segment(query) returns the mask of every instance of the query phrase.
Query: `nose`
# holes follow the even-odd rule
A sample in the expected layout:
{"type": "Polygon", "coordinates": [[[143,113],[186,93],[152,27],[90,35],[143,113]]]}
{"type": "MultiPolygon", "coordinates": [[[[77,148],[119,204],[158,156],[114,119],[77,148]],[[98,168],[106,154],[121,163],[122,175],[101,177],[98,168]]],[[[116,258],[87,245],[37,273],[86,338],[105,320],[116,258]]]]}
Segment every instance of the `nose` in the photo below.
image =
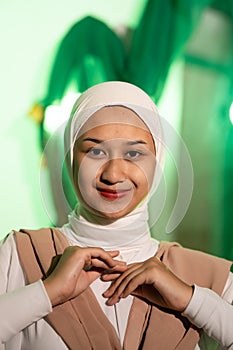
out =
{"type": "Polygon", "coordinates": [[[123,182],[126,178],[126,165],[123,159],[119,158],[115,158],[108,161],[102,166],[101,171],[100,180],[105,183],[108,184],[115,184],[121,182],[123,182]]]}

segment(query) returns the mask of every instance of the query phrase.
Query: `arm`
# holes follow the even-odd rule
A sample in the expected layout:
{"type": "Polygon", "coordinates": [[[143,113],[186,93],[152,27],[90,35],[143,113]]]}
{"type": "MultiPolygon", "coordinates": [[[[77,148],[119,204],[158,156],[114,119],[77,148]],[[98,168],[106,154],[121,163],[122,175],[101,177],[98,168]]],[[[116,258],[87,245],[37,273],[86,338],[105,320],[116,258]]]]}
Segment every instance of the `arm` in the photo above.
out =
{"type": "Polygon", "coordinates": [[[0,343],[6,343],[11,337],[15,335],[30,324],[47,315],[51,310],[51,304],[41,281],[39,281],[29,286],[25,286],[25,281],[22,269],[19,262],[13,235],[11,233],[7,238],[0,243],[0,343]]]}
{"type": "MultiPolygon", "coordinates": [[[[233,308],[232,304],[228,302],[211,290],[195,286],[194,294],[189,303],[186,309],[184,310],[183,315],[189,319],[191,323],[204,330],[207,334],[213,338],[226,349],[231,350],[233,349],[233,308]]],[[[226,292],[228,301],[231,294],[233,294],[233,288],[230,284],[226,292]]],[[[228,280],[228,284],[232,278],[232,274],[231,273],[228,280]]],[[[233,299],[231,295],[231,303],[233,299]]]]}
{"type": "Polygon", "coordinates": [[[78,295],[89,286],[91,282],[100,276],[103,270],[110,269],[117,273],[122,272],[128,267],[122,262],[118,262],[112,258],[120,254],[116,251],[112,252],[107,252],[100,248],[90,248],[68,247],[56,262],[55,267],[46,279],[42,282],[41,280],[26,286],[22,269],[19,262],[17,251],[13,235],[10,235],[0,246],[0,339],[0,343],[5,343],[13,336],[17,334],[26,327],[42,318],[52,311],[52,306],[62,303],[78,295]]]}
{"type": "Polygon", "coordinates": [[[210,336],[216,340],[225,348],[229,350],[233,350],[233,307],[230,303],[233,299],[233,283],[232,274],[230,274],[225,290],[222,297],[219,296],[212,290],[195,286],[194,288],[185,283],[176,276],[157,258],[153,257],[144,262],[130,265],[127,271],[123,273],[120,277],[114,280],[114,276],[102,276],[103,280],[107,281],[112,279],[113,283],[106,291],[104,295],[107,299],[107,304],[112,305],[118,302],[121,298],[125,298],[130,294],[138,296],[148,300],[154,304],[180,312],[189,319],[191,323],[202,329],[210,336]]]}
{"type": "Polygon", "coordinates": [[[0,343],[4,343],[8,341],[11,337],[17,334],[32,323],[37,321],[47,315],[51,310],[51,306],[50,301],[46,293],[42,282],[38,280],[38,282],[15,290],[15,291],[10,292],[0,295],[0,343]]]}

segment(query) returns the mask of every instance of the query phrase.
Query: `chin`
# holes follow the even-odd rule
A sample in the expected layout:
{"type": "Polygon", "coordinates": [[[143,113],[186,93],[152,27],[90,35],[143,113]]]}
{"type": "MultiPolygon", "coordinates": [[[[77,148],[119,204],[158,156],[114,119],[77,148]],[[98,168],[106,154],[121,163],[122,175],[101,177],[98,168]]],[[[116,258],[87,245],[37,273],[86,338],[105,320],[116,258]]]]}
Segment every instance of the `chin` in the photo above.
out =
{"type": "MultiPolygon", "coordinates": [[[[107,213],[103,211],[99,211],[89,210],[89,211],[91,215],[91,221],[101,224],[110,224],[126,216],[130,211],[125,211],[127,210],[117,212],[109,213],[107,213]]],[[[90,220],[90,217],[89,218],[90,220]]]]}
{"type": "Polygon", "coordinates": [[[106,207],[106,203],[103,205],[98,205],[101,203],[93,203],[92,207],[85,202],[82,203],[83,208],[85,208],[83,213],[84,215],[89,221],[101,224],[109,224],[120,219],[124,217],[135,209],[131,202],[131,206],[124,205],[120,205],[116,206],[115,204],[107,205],[106,207]]]}
{"type": "Polygon", "coordinates": [[[119,211],[111,212],[99,211],[95,213],[97,215],[104,219],[111,221],[115,221],[124,217],[132,211],[134,210],[134,208],[130,210],[124,209],[119,211]]]}

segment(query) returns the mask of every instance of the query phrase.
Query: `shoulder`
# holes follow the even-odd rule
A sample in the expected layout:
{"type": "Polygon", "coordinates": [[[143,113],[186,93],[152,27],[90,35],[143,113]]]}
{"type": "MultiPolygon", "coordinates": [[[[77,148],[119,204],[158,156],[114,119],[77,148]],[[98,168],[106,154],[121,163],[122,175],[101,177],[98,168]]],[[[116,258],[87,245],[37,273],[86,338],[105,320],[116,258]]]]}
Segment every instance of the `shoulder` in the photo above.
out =
{"type": "Polygon", "coordinates": [[[25,283],[24,276],[20,262],[17,249],[14,235],[12,230],[5,238],[0,241],[0,282],[1,280],[0,287],[0,294],[4,293],[8,290],[12,290],[12,289],[23,286],[25,283]]]}
{"type": "Polygon", "coordinates": [[[166,249],[163,248],[164,251],[163,256],[163,262],[175,273],[181,278],[185,279],[185,281],[191,284],[197,284],[201,286],[206,287],[213,289],[218,293],[222,293],[222,291],[229,275],[230,269],[232,262],[227,260],[220,257],[215,256],[196,250],[185,248],[176,243],[167,243],[166,249]]]}
{"type": "Polygon", "coordinates": [[[3,262],[8,263],[12,256],[14,254],[17,252],[16,247],[13,231],[12,231],[6,235],[0,242],[0,259],[1,267],[3,262]]]}
{"type": "Polygon", "coordinates": [[[218,265],[227,265],[229,268],[232,264],[232,262],[223,258],[219,257],[197,250],[182,247],[179,243],[175,242],[164,242],[162,241],[159,246],[158,252],[156,255],[161,257],[169,263],[169,265],[176,266],[180,265],[180,263],[192,263],[199,267],[202,266],[204,269],[203,263],[218,265]]]}
{"type": "Polygon", "coordinates": [[[174,265],[175,266],[179,264],[182,262],[191,264],[193,265],[189,265],[189,267],[193,266],[194,268],[195,266],[199,269],[208,269],[208,271],[227,266],[228,270],[232,264],[232,262],[220,257],[216,256],[197,250],[182,247],[182,246],[178,245],[174,245],[169,248],[168,253],[168,258],[174,265]]]}
{"type": "Polygon", "coordinates": [[[62,232],[57,228],[42,228],[37,230],[26,229],[22,229],[19,231],[14,231],[14,232],[18,253],[21,259],[25,261],[25,255],[28,261],[29,255],[33,256],[37,259],[42,259],[43,261],[45,257],[49,258],[54,255],[62,254],[64,250],[69,244],[68,240],[62,232]]]}
{"type": "Polygon", "coordinates": [[[15,236],[30,236],[34,237],[38,236],[43,237],[49,235],[52,229],[50,228],[46,228],[32,229],[24,228],[17,231],[15,230],[12,231],[15,236]]]}
{"type": "Polygon", "coordinates": [[[60,238],[65,236],[64,235],[58,228],[42,228],[38,229],[21,229],[18,231],[13,231],[16,241],[23,240],[26,242],[26,240],[29,240],[32,244],[35,243],[45,244],[51,242],[49,241],[54,241],[55,237],[56,238],[62,239],[60,238]]]}

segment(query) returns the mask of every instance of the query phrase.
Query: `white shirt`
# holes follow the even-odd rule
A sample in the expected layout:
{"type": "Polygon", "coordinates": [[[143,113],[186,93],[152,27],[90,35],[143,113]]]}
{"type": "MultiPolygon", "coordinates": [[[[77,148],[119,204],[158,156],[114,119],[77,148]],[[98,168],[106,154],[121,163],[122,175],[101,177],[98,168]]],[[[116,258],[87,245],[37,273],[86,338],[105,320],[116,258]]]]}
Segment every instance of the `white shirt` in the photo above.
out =
{"type": "MultiPolygon", "coordinates": [[[[43,318],[52,310],[51,304],[41,280],[25,287],[25,277],[19,262],[16,246],[13,235],[11,233],[8,238],[0,245],[0,341],[0,350],[42,350],[49,350],[53,349],[60,350],[68,349],[61,339],[43,318]]],[[[227,303],[232,303],[233,297],[233,275],[230,273],[222,296],[223,300],[213,292],[196,286],[194,294],[184,314],[191,322],[204,329],[208,333],[218,339],[226,349],[233,349],[233,333],[231,329],[233,324],[233,311],[232,306],[227,303]]],[[[92,286],[96,296],[105,313],[114,326],[122,342],[123,340],[127,317],[132,301],[131,297],[121,300],[116,307],[107,307],[101,293],[106,289],[106,285],[98,279],[92,286]]],[[[152,241],[151,247],[148,247],[147,252],[142,252],[140,248],[138,253],[142,258],[147,259],[149,254],[155,253],[158,246],[157,241],[152,241]]],[[[194,350],[203,349],[209,349],[202,338],[194,350]]],[[[122,260],[128,252],[122,252],[122,260]]],[[[137,259],[137,251],[135,256],[130,259],[137,259]]]]}

